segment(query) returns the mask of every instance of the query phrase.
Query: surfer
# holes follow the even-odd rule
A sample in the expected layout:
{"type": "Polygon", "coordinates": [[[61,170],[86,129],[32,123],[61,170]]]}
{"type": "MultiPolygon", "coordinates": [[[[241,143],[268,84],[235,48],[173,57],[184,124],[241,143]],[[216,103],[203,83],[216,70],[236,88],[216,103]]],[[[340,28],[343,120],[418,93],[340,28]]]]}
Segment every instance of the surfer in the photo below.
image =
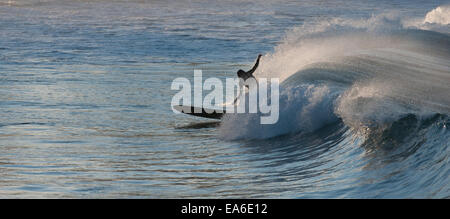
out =
{"type": "MultiPolygon", "coordinates": [[[[256,79],[253,75],[253,74],[257,68],[259,64],[260,59],[262,56],[263,55],[259,54],[255,64],[252,69],[251,69],[248,71],[247,72],[241,69],[237,71],[237,76],[245,81],[250,78],[256,79]]],[[[235,106],[237,102],[240,96],[240,95],[237,97],[236,97],[233,103],[235,106]]],[[[249,88],[247,84],[246,86],[248,88],[249,88]]],[[[241,84],[240,86],[242,86],[241,84]]]]}

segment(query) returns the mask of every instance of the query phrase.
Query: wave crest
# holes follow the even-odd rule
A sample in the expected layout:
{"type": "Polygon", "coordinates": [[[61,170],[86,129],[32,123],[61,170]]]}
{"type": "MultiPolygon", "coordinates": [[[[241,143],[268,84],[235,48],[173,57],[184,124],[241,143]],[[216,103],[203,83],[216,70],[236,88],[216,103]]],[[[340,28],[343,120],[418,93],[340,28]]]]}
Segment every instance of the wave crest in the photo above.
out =
{"type": "Polygon", "coordinates": [[[447,6],[440,6],[427,13],[424,20],[424,23],[433,23],[437,24],[446,25],[450,24],[450,5],[445,5],[447,6]]]}

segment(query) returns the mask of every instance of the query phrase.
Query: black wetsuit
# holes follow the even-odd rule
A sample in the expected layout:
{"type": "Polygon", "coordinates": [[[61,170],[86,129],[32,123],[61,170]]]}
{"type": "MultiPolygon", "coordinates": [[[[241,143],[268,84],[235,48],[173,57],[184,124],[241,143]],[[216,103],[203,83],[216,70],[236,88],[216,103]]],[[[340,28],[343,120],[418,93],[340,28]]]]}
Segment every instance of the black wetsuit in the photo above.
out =
{"type": "Polygon", "coordinates": [[[259,64],[259,61],[261,57],[261,55],[259,55],[255,64],[253,68],[250,70],[246,72],[241,69],[237,72],[238,77],[243,79],[244,81],[248,79],[249,78],[253,77],[254,78],[253,74],[257,68],[259,64]]]}
{"type": "MultiPolygon", "coordinates": [[[[239,78],[243,79],[244,81],[250,78],[254,78],[256,81],[256,79],[253,75],[253,74],[257,68],[259,64],[259,61],[262,55],[259,55],[255,64],[252,69],[246,72],[243,70],[242,69],[238,70],[237,74],[239,78]]],[[[239,98],[239,97],[240,96],[236,97],[233,104],[237,104],[236,103],[239,98]]],[[[248,85],[245,86],[248,88],[248,85]]]]}

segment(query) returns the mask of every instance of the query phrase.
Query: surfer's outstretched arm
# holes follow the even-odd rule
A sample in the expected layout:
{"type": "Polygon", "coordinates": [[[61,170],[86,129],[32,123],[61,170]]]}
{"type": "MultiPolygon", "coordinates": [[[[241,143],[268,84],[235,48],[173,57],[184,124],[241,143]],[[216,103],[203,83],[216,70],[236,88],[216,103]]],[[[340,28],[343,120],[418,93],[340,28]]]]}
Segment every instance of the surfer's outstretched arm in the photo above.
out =
{"type": "Polygon", "coordinates": [[[260,54],[259,54],[256,62],[253,68],[247,72],[247,74],[252,75],[257,68],[259,64],[259,61],[262,55],[260,54]]]}

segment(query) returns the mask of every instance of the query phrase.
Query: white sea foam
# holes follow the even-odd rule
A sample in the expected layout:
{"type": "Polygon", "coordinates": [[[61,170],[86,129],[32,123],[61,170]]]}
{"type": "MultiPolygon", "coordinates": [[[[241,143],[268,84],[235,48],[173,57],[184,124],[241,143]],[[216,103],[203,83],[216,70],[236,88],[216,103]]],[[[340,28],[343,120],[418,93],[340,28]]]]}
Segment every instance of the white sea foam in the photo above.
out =
{"type": "Polygon", "coordinates": [[[446,5],[444,6],[440,6],[427,13],[423,22],[426,23],[434,23],[443,25],[447,25],[450,24],[450,5],[446,5]]]}

